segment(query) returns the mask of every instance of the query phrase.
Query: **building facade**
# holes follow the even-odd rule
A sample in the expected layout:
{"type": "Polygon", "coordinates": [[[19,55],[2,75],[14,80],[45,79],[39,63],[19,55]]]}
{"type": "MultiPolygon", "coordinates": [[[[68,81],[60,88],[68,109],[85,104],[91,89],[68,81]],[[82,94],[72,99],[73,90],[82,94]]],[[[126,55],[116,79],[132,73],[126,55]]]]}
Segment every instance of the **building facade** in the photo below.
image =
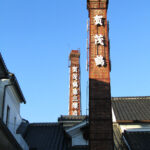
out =
{"type": "Polygon", "coordinates": [[[17,129],[21,123],[22,121],[22,119],[20,115],[20,104],[23,103],[25,104],[26,102],[23,95],[19,85],[16,78],[14,74],[8,72],[8,71],[1,55],[0,56],[0,119],[1,129],[0,127],[1,138],[4,139],[0,141],[0,149],[3,150],[9,149],[12,150],[27,150],[29,149],[27,144],[21,135],[16,133],[17,129]]]}

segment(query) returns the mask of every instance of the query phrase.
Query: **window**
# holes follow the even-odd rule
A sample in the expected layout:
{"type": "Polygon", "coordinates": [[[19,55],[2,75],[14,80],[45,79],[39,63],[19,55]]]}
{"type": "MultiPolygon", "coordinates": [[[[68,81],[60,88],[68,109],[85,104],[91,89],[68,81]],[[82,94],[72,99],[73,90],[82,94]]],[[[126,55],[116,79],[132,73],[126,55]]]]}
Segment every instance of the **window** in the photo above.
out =
{"type": "Polygon", "coordinates": [[[14,132],[16,132],[16,116],[14,119],[14,132]]]}
{"type": "Polygon", "coordinates": [[[7,110],[6,119],[6,125],[8,128],[10,114],[10,108],[11,107],[7,106],[7,110]]]}

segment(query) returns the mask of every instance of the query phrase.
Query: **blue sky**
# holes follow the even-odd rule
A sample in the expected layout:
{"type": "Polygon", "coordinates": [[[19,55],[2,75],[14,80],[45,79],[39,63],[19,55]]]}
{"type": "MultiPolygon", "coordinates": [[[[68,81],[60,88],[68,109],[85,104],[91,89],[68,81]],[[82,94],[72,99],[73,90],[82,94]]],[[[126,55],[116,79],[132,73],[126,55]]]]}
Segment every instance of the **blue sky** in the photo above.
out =
{"type": "MultiPolygon", "coordinates": [[[[86,102],[87,96],[86,89],[88,77],[88,73],[86,70],[86,40],[87,36],[86,29],[86,24],[88,17],[88,13],[86,7],[86,0],[59,0],[55,1],[47,0],[0,0],[0,51],[3,56],[9,71],[15,73],[27,102],[27,104],[21,106],[21,114],[23,118],[27,119],[31,122],[37,122],[56,121],[59,116],[68,114],[69,88],[69,77],[68,58],[69,54],[72,49],[80,49],[81,55],[81,70],[82,110],[83,114],[86,114],[86,102]]],[[[149,68],[150,60],[149,58],[150,54],[150,37],[149,39],[150,31],[149,29],[150,25],[150,0],[145,0],[141,1],[133,0],[119,1],[121,0],[109,0],[108,17],[110,24],[110,41],[111,47],[110,51],[112,67],[111,76],[111,92],[112,96],[146,96],[150,95],[150,72],[149,68]]]]}

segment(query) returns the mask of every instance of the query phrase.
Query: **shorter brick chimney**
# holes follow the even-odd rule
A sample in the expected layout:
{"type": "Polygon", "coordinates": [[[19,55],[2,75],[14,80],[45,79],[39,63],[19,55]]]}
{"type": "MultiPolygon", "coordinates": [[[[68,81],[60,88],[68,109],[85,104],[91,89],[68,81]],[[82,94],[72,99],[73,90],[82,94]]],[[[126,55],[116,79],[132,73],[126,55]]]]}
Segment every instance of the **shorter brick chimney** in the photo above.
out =
{"type": "Polygon", "coordinates": [[[78,50],[72,50],[69,57],[70,63],[70,84],[69,82],[70,86],[70,90],[69,93],[70,91],[69,100],[69,115],[74,115],[76,116],[81,114],[81,110],[80,93],[80,51],[78,50]]]}

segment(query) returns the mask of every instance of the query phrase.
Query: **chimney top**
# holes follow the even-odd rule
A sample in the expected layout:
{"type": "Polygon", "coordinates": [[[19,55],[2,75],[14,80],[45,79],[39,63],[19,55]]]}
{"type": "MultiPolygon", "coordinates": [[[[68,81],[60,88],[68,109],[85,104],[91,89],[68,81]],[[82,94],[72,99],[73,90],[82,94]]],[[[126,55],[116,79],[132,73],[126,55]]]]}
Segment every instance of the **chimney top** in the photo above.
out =
{"type": "Polygon", "coordinates": [[[71,57],[76,57],[80,58],[80,51],[78,50],[72,50],[69,56],[69,59],[73,58],[71,57]]]}

